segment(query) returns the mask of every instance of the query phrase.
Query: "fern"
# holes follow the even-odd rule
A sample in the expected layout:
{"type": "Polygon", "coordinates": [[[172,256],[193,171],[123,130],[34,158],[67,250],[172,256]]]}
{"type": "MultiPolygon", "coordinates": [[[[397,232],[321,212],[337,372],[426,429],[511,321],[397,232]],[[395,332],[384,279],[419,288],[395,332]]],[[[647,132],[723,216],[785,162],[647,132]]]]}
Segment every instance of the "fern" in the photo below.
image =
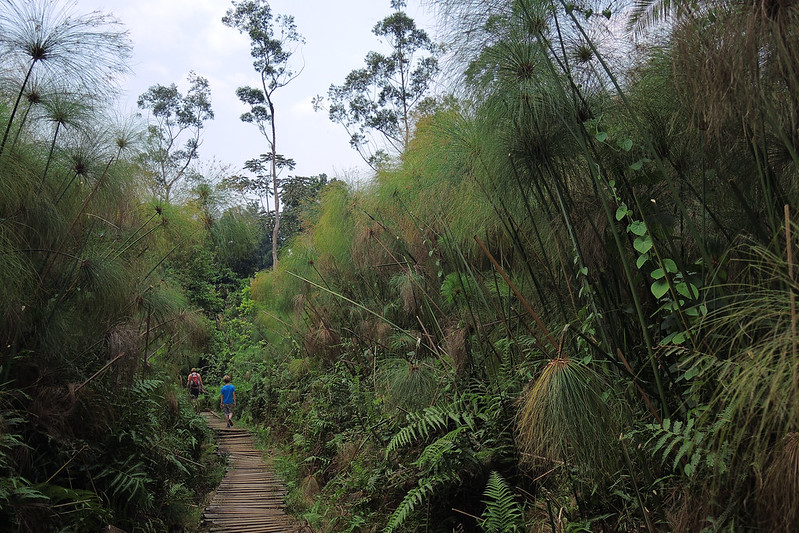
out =
{"type": "Polygon", "coordinates": [[[399,431],[390,441],[386,450],[386,456],[400,448],[406,447],[418,440],[430,438],[431,433],[446,429],[450,422],[467,427],[475,431],[475,421],[473,416],[460,410],[460,402],[455,402],[445,407],[434,406],[424,409],[421,414],[411,413],[411,423],[399,431]]]}
{"type": "Polygon", "coordinates": [[[647,447],[651,445],[653,453],[661,455],[661,463],[665,464],[668,460],[672,470],[678,470],[678,466],[682,463],[682,467],[679,471],[687,477],[692,478],[703,464],[708,467],[712,467],[717,461],[717,454],[707,449],[706,445],[708,433],[695,428],[695,418],[690,418],[686,421],[665,419],[661,425],[651,424],[646,427],[654,433],[646,443],[647,447]]]}
{"type": "Polygon", "coordinates": [[[383,533],[390,533],[405,523],[407,519],[415,513],[424,501],[430,498],[440,486],[454,482],[459,482],[460,478],[456,472],[445,472],[422,478],[419,480],[417,486],[409,491],[395,511],[391,515],[385,528],[383,533]]]}
{"type": "Polygon", "coordinates": [[[481,526],[485,533],[510,533],[524,530],[524,521],[523,510],[515,498],[506,480],[497,471],[491,471],[484,493],[486,508],[482,516],[483,520],[481,526]]]}
{"type": "Polygon", "coordinates": [[[435,441],[426,447],[413,465],[423,468],[434,468],[441,463],[444,457],[449,453],[458,452],[455,444],[455,440],[466,428],[466,426],[460,426],[435,441]]]}
{"type": "Polygon", "coordinates": [[[147,380],[141,380],[134,383],[131,388],[131,392],[135,395],[145,397],[151,394],[155,391],[163,384],[163,380],[152,379],[147,380]]]}
{"type": "Polygon", "coordinates": [[[466,405],[458,400],[447,406],[426,408],[421,414],[413,414],[413,422],[398,432],[392,439],[388,446],[386,455],[400,448],[422,439],[427,440],[434,432],[444,430],[453,422],[456,427],[426,446],[413,465],[424,471],[416,486],[408,492],[390,518],[385,529],[386,533],[390,532],[402,525],[422,504],[433,496],[439,488],[454,482],[460,484],[463,467],[472,454],[459,446],[457,441],[460,437],[476,430],[475,417],[462,411],[466,405]]]}
{"type": "Polygon", "coordinates": [[[133,504],[141,508],[150,509],[155,499],[147,486],[153,481],[146,474],[144,465],[140,462],[133,462],[133,457],[129,457],[119,468],[112,466],[105,467],[96,478],[104,481],[108,484],[109,492],[114,498],[129,505],[133,504]]]}
{"type": "MultiPolygon", "coordinates": [[[[387,446],[386,456],[395,451],[414,444],[426,444],[412,465],[419,470],[417,485],[410,490],[389,518],[385,531],[390,533],[404,524],[417,513],[422,505],[431,504],[426,510],[435,514],[448,512],[450,506],[440,509],[436,505],[436,501],[442,501],[461,490],[462,486],[483,477],[487,471],[486,465],[494,463],[497,457],[511,450],[513,443],[507,394],[487,390],[483,384],[471,383],[464,386],[462,394],[447,405],[430,407],[421,412],[410,414],[410,423],[398,431],[387,446]]],[[[492,489],[490,497],[498,494],[492,489]]],[[[499,503],[508,503],[500,499],[499,503]]]]}

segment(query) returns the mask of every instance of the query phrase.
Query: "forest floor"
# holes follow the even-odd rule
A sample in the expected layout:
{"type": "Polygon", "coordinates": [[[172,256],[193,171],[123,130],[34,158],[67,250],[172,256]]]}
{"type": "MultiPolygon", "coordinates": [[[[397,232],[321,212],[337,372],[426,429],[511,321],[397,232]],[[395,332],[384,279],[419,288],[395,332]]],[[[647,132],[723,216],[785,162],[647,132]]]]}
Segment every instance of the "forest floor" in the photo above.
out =
{"type": "Polygon", "coordinates": [[[255,447],[253,436],[246,428],[227,428],[223,417],[215,413],[205,411],[203,414],[211,428],[216,432],[217,452],[227,457],[227,473],[214,494],[212,500],[203,513],[204,531],[210,532],[265,533],[286,533],[304,531],[284,511],[285,489],[265,460],[263,452],[255,447]]]}

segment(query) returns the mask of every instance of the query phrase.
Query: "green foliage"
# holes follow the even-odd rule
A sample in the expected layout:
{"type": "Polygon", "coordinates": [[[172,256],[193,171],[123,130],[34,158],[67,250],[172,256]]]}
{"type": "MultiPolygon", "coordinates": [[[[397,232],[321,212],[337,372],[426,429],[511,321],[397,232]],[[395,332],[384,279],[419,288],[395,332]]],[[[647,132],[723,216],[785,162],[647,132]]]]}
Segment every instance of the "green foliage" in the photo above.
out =
{"type": "Polygon", "coordinates": [[[299,176],[292,176],[282,181],[282,198],[283,202],[281,242],[286,242],[303,230],[303,223],[312,219],[317,209],[320,195],[327,185],[335,180],[329,181],[326,173],[309,177],[299,176]]]}
{"type": "Polygon", "coordinates": [[[497,471],[491,471],[484,493],[486,508],[482,516],[483,520],[481,527],[485,533],[510,533],[524,530],[524,516],[522,508],[518,503],[506,480],[497,471]]]}
{"type": "MultiPolygon", "coordinates": [[[[662,457],[662,463],[668,462],[672,469],[691,479],[698,475],[700,470],[705,468],[718,471],[723,473],[727,469],[728,453],[722,455],[709,449],[707,439],[709,433],[695,429],[695,418],[689,418],[686,423],[676,420],[665,419],[661,425],[648,425],[646,428],[651,435],[646,445],[651,446],[653,455],[662,457]]],[[[729,414],[722,414],[720,420],[727,418],[729,414]]]]}
{"type": "Polygon", "coordinates": [[[424,361],[410,362],[404,359],[399,358],[381,361],[377,377],[380,389],[385,394],[385,401],[389,404],[407,411],[414,411],[429,406],[433,402],[439,383],[433,361],[424,361]]]}
{"type": "Polygon", "coordinates": [[[616,449],[614,415],[603,394],[606,387],[599,375],[585,365],[566,359],[555,359],[548,364],[526,393],[518,415],[518,432],[521,446],[534,461],[566,461],[591,471],[607,474],[615,470],[616,449]]]}
{"type": "MultiPolygon", "coordinates": [[[[257,327],[270,339],[267,396],[283,416],[265,416],[277,429],[269,434],[293,445],[302,479],[312,475],[321,496],[305,496],[309,516],[335,530],[359,527],[363,520],[393,529],[475,530],[480,516],[505,519],[509,493],[492,480],[490,501],[482,491],[494,470],[525,498],[518,529],[539,525],[556,530],[676,530],[781,528],[796,509],[796,500],[775,488],[796,484],[786,468],[796,457],[795,233],[791,222],[796,201],[795,78],[786,66],[796,63],[783,39],[795,25],[779,14],[747,9],[671,10],[680,23],[659,28],[667,38],[633,49],[618,40],[618,13],[570,3],[447,1],[439,2],[452,66],[459,75],[452,92],[421,111],[395,165],[382,167],[371,182],[356,189],[340,183],[324,192],[280,269],[259,276],[252,286],[257,327]],[[369,442],[356,463],[374,468],[372,477],[338,469],[338,452],[325,442],[369,442]],[[348,389],[370,404],[342,403],[348,389]],[[364,495],[362,507],[341,495],[364,495]],[[721,45],[707,48],[706,31],[721,45]],[[763,42],[775,53],[762,58],[763,42]]],[[[375,108],[348,92],[335,111],[343,122],[375,108]]],[[[371,80],[368,70],[353,72],[351,88],[365,88],[371,80]]]]}
{"type": "MultiPolygon", "coordinates": [[[[419,512],[424,504],[428,510],[447,494],[454,498],[463,486],[485,482],[490,464],[500,465],[514,452],[507,414],[504,410],[506,400],[500,395],[490,394],[475,385],[475,390],[465,393],[449,404],[425,409],[422,413],[410,415],[411,422],[396,433],[386,447],[386,453],[396,455],[403,448],[409,448],[418,443],[425,444],[418,452],[416,446],[410,449],[411,456],[416,455],[412,463],[418,473],[415,486],[406,493],[388,520],[386,530],[394,530],[414,518],[426,523],[439,523],[443,521],[452,521],[451,509],[438,509],[426,519],[422,519],[419,512]]],[[[461,497],[472,498],[471,494],[467,491],[461,497]]]]}
{"type": "Polygon", "coordinates": [[[189,88],[184,96],[174,83],[168,86],[158,84],[151,87],[137,99],[138,108],[149,111],[151,120],[155,123],[149,127],[149,148],[142,156],[143,163],[152,173],[155,179],[155,188],[161,198],[168,204],[173,189],[186,175],[192,164],[199,156],[198,149],[201,142],[201,131],[205,122],[214,118],[211,102],[210,86],[207,79],[190,72],[187,78],[189,88]]]}
{"type": "Polygon", "coordinates": [[[447,428],[451,422],[467,429],[475,429],[473,417],[468,413],[461,411],[459,402],[442,407],[435,406],[424,409],[420,414],[410,414],[410,423],[394,435],[386,448],[386,455],[400,448],[405,447],[419,440],[426,440],[436,432],[447,428]]]}
{"type": "Polygon", "coordinates": [[[26,63],[32,75],[21,82],[19,94],[36,87],[54,92],[29,100],[29,109],[15,115],[17,87],[0,97],[0,118],[7,140],[0,149],[0,280],[4,287],[0,301],[0,408],[0,477],[0,516],[9,531],[92,531],[113,524],[128,529],[159,531],[191,523],[194,507],[212,486],[211,469],[195,472],[186,465],[215,462],[202,451],[209,436],[186,400],[165,384],[187,356],[203,345],[208,323],[196,314],[176,280],[186,275],[166,268],[197,250],[204,229],[188,206],[161,205],[142,195],[147,188],[144,172],[132,162],[138,159],[132,131],[111,134],[108,117],[103,116],[115,72],[126,72],[127,36],[104,14],[73,15],[55,2],[10,2],[0,9],[0,44],[5,80],[13,58],[34,52],[26,63]],[[172,492],[167,487],[182,484],[187,490],[172,492]],[[11,50],[26,43],[31,48],[11,50]]]}
{"type": "Polygon", "coordinates": [[[462,480],[452,471],[447,471],[418,479],[418,485],[409,491],[389,518],[388,522],[383,531],[389,533],[401,527],[413,513],[420,511],[423,505],[428,499],[439,491],[442,485],[453,483],[458,483],[462,480]]]}
{"type": "MultiPolygon", "coordinates": [[[[350,144],[372,168],[376,169],[386,162],[390,153],[401,153],[410,141],[415,112],[424,102],[423,98],[432,85],[439,71],[438,58],[439,50],[424,30],[417,27],[414,20],[402,11],[405,3],[393,5],[395,12],[380,21],[374,26],[372,33],[389,45],[391,52],[387,55],[372,51],[367,54],[364,67],[350,72],[342,85],[331,85],[328,91],[329,106],[328,111],[330,120],[343,126],[350,137],[350,144]]],[[[322,97],[316,97],[314,103],[316,110],[324,108],[322,97]]]]}
{"type": "Polygon", "coordinates": [[[128,458],[121,464],[109,465],[98,473],[98,479],[107,490],[109,497],[123,507],[130,505],[145,511],[151,511],[155,497],[146,485],[151,484],[153,480],[148,477],[143,463],[132,458],[128,458]]]}
{"type": "MultiPolygon", "coordinates": [[[[283,451],[293,509],[318,529],[353,532],[387,525],[387,530],[508,531],[540,527],[578,531],[787,529],[797,519],[797,415],[795,230],[797,86],[790,6],[682,10],[640,3],[633,16],[649,22],[669,12],[680,24],[660,26],[664,38],[633,49],[615,41],[616,11],[571,3],[440,1],[453,73],[452,95],[421,103],[436,65],[428,38],[407,17],[399,0],[374,32],[390,41],[392,56],[377,53],[330,95],[332,115],[352,129],[356,146],[377,130],[395,137],[398,159],[359,187],[318,177],[277,180],[277,170],[293,168],[294,160],[275,151],[273,93],[293,76],[287,61],[300,41],[292,17],[275,17],[264,1],[235,2],[223,22],[250,37],[260,85],[237,91],[272,150],[247,162],[248,175],[227,179],[226,186],[275,197],[274,212],[232,206],[208,176],[177,202],[164,205],[141,197],[145,184],[133,146],[105,134],[93,105],[101,87],[88,88],[71,68],[86,59],[56,68],[65,77],[47,82],[43,67],[89,49],[52,47],[53,56],[36,59],[19,46],[29,26],[15,23],[45,6],[9,3],[0,15],[0,54],[36,74],[10,86],[0,105],[6,140],[0,148],[0,347],[0,424],[0,513],[13,529],[33,522],[54,530],[92,530],[106,524],[152,531],[188,528],[186,517],[214,482],[194,468],[208,460],[203,425],[170,380],[199,365],[211,384],[227,372],[235,376],[244,418],[283,451]],[[242,278],[267,262],[264,227],[273,230],[272,267],[242,289],[242,278]]],[[[53,44],[74,43],[88,19],[71,19],[53,44]]]]}
{"type": "Polygon", "coordinates": [[[57,92],[90,95],[96,99],[102,99],[112,93],[117,76],[128,72],[127,60],[132,47],[127,35],[113,17],[98,11],[91,13],[71,16],[59,3],[42,0],[30,2],[7,2],[0,15],[0,26],[3,36],[0,40],[0,54],[4,59],[2,67],[3,78],[18,78],[17,69],[21,66],[25,73],[6,123],[0,147],[0,155],[6,153],[9,134],[16,117],[20,101],[34,73],[41,79],[46,79],[57,88],[57,92]]]}

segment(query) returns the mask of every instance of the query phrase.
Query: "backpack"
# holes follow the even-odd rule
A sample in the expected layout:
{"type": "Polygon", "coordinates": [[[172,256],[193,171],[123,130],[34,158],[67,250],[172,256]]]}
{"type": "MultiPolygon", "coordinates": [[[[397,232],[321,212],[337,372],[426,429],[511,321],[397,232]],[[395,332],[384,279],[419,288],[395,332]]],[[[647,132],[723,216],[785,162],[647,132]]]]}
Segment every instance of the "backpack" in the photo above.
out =
{"type": "Polygon", "coordinates": [[[199,388],[200,386],[200,376],[198,373],[194,372],[189,375],[189,383],[191,388],[199,388]]]}

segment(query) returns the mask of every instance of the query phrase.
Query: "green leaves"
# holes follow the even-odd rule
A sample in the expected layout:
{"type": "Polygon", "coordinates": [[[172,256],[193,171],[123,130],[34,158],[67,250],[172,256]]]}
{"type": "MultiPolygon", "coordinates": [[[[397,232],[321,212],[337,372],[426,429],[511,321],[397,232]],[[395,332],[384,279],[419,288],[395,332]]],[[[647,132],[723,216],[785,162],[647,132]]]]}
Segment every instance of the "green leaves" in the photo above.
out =
{"type": "Polygon", "coordinates": [[[675,290],[681,295],[687,298],[696,299],[699,297],[699,291],[697,287],[691,283],[684,282],[680,282],[675,285],[675,290]]]}
{"type": "MultiPolygon", "coordinates": [[[[587,129],[594,129],[594,137],[598,142],[603,143],[613,138],[608,131],[600,130],[600,119],[592,119],[585,122],[587,129]]],[[[633,146],[633,141],[626,137],[620,137],[615,139],[615,147],[625,152],[629,152],[633,146]]],[[[608,144],[608,147],[612,148],[614,147],[608,144]]]]}
{"type": "MultiPolygon", "coordinates": [[[[386,148],[392,153],[401,152],[410,140],[414,111],[425,103],[424,96],[428,91],[440,69],[438,62],[439,49],[424,30],[417,27],[415,21],[403,11],[398,9],[374,25],[372,32],[390,47],[391,52],[387,55],[372,51],[367,54],[364,67],[350,72],[341,85],[331,85],[328,90],[328,115],[330,120],[344,127],[350,136],[350,144],[370,166],[376,169],[385,160],[386,148]],[[375,142],[375,136],[381,138],[383,142],[375,142]]],[[[322,96],[314,98],[314,109],[319,110],[324,108],[322,96]]]]}
{"type": "MultiPolygon", "coordinates": [[[[636,237],[633,242],[634,249],[640,253],[638,254],[645,254],[650,251],[653,246],[653,242],[651,236],[647,235],[647,228],[645,223],[641,221],[632,221],[627,227],[627,231],[637,236],[636,237]]],[[[619,210],[617,210],[617,218],[619,215],[619,210]]],[[[632,211],[627,210],[628,214],[632,211]]]]}
{"type": "Polygon", "coordinates": [[[715,458],[715,454],[706,449],[707,432],[695,429],[695,418],[688,418],[687,421],[664,419],[662,425],[652,424],[647,426],[653,435],[647,442],[646,446],[651,446],[653,453],[661,455],[661,462],[665,463],[670,460],[671,469],[676,470],[689,478],[694,476],[702,466],[711,466],[715,458]]]}
{"type": "Polygon", "coordinates": [[[424,409],[422,413],[410,415],[412,422],[394,435],[386,448],[386,456],[402,447],[408,446],[419,439],[427,439],[433,432],[445,429],[450,422],[474,430],[476,425],[474,419],[457,401],[449,406],[439,407],[435,406],[424,409]]]}
{"type": "Polygon", "coordinates": [[[671,259],[664,259],[662,262],[664,267],[656,269],[650,273],[651,277],[656,280],[660,280],[666,276],[666,273],[673,274],[677,273],[678,271],[676,263],[671,259]]]}
{"type": "Polygon", "coordinates": [[[669,285],[666,279],[659,279],[651,284],[650,289],[655,298],[659,299],[669,292],[669,285]]]}
{"type": "Polygon", "coordinates": [[[635,235],[640,236],[644,236],[647,232],[647,228],[645,223],[641,221],[633,221],[628,225],[627,230],[635,235]]]}
{"type": "Polygon", "coordinates": [[[516,499],[507,481],[497,471],[491,471],[484,493],[486,507],[482,517],[482,528],[485,533],[511,533],[525,530],[523,509],[516,499]]]}
{"type": "Polygon", "coordinates": [[[622,202],[619,206],[616,211],[615,217],[617,221],[621,221],[623,219],[632,215],[632,211],[628,208],[626,204],[622,202]]]}
{"type": "Polygon", "coordinates": [[[651,237],[647,236],[642,236],[636,238],[633,243],[633,248],[641,254],[645,254],[651,249],[653,245],[651,237]]]}
{"type": "Polygon", "coordinates": [[[187,175],[186,170],[197,159],[202,130],[205,122],[214,118],[211,102],[211,95],[209,81],[191,71],[187,77],[190,87],[184,96],[173,82],[168,86],[155,84],[137,98],[137,107],[150,113],[150,144],[143,161],[154,177],[155,184],[168,204],[174,186],[187,175]]]}
{"type": "Polygon", "coordinates": [[[654,240],[645,222],[638,220],[632,220],[633,211],[623,202],[619,202],[615,215],[616,220],[620,221],[626,218],[631,219],[626,228],[627,233],[636,236],[633,240],[633,248],[639,255],[636,261],[636,268],[642,271],[650,260],[655,261],[657,266],[649,272],[649,277],[653,280],[649,286],[650,293],[657,300],[665,300],[658,310],[665,312],[664,323],[668,320],[668,314],[679,312],[683,315],[679,323],[683,325],[679,330],[670,332],[660,341],[660,345],[671,344],[681,344],[691,337],[686,322],[694,320],[707,313],[704,305],[691,305],[699,299],[699,289],[693,281],[685,279],[675,260],[668,258],[661,258],[656,249],[654,240]],[[673,291],[673,300],[666,297],[673,291]]]}

